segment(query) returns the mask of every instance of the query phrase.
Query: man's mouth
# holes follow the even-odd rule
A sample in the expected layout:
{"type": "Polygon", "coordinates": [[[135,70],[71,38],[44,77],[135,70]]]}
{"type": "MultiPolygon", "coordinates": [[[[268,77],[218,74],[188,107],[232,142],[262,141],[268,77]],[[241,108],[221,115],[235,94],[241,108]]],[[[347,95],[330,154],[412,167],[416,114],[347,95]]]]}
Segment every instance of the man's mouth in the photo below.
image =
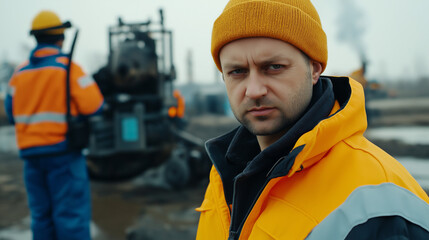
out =
{"type": "Polygon", "coordinates": [[[269,107],[256,107],[249,109],[248,112],[251,115],[256,117],[265,116],[271,113],[275,110],[275,108],[269,107]]]}

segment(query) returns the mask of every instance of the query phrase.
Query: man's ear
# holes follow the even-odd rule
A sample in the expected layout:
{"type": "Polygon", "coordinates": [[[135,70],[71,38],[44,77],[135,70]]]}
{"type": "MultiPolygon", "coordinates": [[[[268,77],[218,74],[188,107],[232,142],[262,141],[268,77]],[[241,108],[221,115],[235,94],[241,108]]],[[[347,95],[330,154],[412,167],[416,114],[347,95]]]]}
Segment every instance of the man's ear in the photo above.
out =
{"type": "Polygon", "coordinates": [[[312,76],[312,82],[314,86],[317,82],[322,72],[322,67],[321,63],[320,63],[316,61],[311,60],[311,64],[312,76]]]}

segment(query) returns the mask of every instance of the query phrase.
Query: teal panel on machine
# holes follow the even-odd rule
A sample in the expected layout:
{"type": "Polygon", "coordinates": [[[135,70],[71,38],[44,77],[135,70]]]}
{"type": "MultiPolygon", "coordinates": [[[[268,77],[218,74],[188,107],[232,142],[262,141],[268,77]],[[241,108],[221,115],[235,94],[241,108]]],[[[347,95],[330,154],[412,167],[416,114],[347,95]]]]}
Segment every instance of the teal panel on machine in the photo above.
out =
{"type": "Polygon", "coordinates": [[[129,142],[133,142],[137,141],[139,137],[138,133],[139,133],[138,123],[137,118],[131,117],[127,117],[122,119],[122,139],[125,141],[129,142]]]}

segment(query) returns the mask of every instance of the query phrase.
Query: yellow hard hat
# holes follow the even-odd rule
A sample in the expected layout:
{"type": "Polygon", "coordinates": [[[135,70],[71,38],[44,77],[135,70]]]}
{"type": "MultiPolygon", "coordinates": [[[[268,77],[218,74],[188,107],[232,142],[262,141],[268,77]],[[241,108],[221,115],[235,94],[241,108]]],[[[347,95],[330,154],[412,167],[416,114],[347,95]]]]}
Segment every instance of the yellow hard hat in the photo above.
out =
{"type": "Polygon", "coordinates": [[[32,22],[31,31],[30,30],[30,35],[42,34],[54,35],[63,34],[65,29],[71,27],[71,23],[69,21],[62,23],[59,17],[54,12],[46,10],[43,10],[36,15],[32,22]]]}

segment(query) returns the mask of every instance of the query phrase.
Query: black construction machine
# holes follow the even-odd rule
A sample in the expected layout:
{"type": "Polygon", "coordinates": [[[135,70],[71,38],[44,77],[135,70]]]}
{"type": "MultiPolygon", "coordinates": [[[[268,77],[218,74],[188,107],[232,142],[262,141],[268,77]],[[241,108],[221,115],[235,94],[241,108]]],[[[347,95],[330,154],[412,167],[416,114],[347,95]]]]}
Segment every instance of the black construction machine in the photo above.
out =
{"type": "Polygon", "coordinates": [[[109,28],[109,53],[108,64],[93,75],[105,98],[106,106],[102,115],[94,117],[90,120],[90,135],[87,155],[89,172],[92,178],[104,180],[119,180],[133,177],[149,169],[165,164],[164,169],[166,182],[174,187],[184,186],[193,178],[202,176],[208,172],[207,159],[202,149],[203,144],[201,140],[182,131],[185,125],[184,117],[184,100],[178,91],[174,89],[175,70],[173,65],[172,32],[164,28],[163,13],[160,9],[160,21],[156,23],[149,21],[141,23],[125,23],[119,18],[118,25],[109,28]],[[155,29],[153,25],[160,26],[155,29]]]}

